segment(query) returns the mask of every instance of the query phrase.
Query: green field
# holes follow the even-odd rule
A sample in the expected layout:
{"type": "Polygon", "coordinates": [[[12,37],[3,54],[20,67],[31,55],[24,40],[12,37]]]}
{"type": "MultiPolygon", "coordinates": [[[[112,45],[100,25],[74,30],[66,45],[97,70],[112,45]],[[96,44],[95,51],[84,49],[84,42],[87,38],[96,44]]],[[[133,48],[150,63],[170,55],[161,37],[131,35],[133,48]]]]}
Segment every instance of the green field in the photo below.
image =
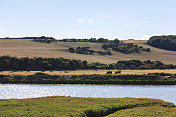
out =
{"type": "Polygon", "coordinates": [[[99,51],[103,51],[101,47],[103,45],[100,43],[78,42],[60,42],[48,44],[43,43],[31,42],[31,40],[9,39],[3,39],[5,40],[0,40],[0,56],[7,55],[21,57],[45,57],[56,58],[61,57],[70,59],[85,60],[89,62],[93,62],[110,63],[115,63],[120,60],[132,60],[130,59],[147,60],[155,61],[157,60],[161,61],[166,64],[176,64],[176,52],[164,50],[152,47],[143,43],[146,41],[140,40],[142,41],[129,40],[123,41],[126,43],[130,42],[131,43],[136,43],[139,45],[141,45],[146,48],[150,48],[152,52],[142,52],[141,54],[137,53],[129,54],[125,54],[118,52],[110,51],[112,52],[112,56],[89,55],[77,54],[68,52],[68,48],[70,47],[74,47],[75,48],[79,46],[89,46],[91,50],[99,51]]]}
{"type": "Polygon", "coordinates": [[[161,106],[155,105],[157,106],[141,107],[137,107],[130,109],[123,110],[115,112],[116,113],[111,114],[108,116],[106,117],[175,117],[176,115],[176,109],[174,108],[168,108],[161,106]]]}
{"type": "Polygon", "coordinates": [[[117,117],[115,116],[121,117],[134,116],[132,117],[145,116],[167,116],[171,117],[176,115],[176,109],[174,104],[165,102],[160,100],[139,98],[138,99],[134,98],[89,98],[57,97],[42,97],[44,98],[22,99],[8,99],[0,100],[0,116],[3,117],[22,117],[20,116],[29,117],[87,117],[100,117],[104,116],[111,117],[117,117]]]}

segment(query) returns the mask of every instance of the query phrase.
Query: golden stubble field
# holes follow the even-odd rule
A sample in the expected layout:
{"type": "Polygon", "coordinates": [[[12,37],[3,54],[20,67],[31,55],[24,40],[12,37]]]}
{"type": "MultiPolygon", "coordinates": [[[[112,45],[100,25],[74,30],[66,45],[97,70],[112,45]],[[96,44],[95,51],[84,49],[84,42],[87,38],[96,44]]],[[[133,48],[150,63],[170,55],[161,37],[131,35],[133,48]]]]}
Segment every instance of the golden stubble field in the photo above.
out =
{"type": "MultiPolygon", "coordinates": [[[[46,71],[42,73],[46,73],[52,75],[95,75],[93,74],[100,75],[106,75],[106,72],[108,71],[112,71],[113,73],[113,75],[115,75],[115,71],[116,71],[118,70],[78,70],[72,71],[66,70],[68,71],[51,71],[53,72],[47,71],[46,71]]],[[[121,75],[141,75],[151,73],[165,73],[176,74],[176,69],[172,69],[170,70],[123,70],[121,71],[121,75]]],[[[41,71],[31,71],[29,72],[25,71],[21,72],[23,71],[14,72],[6,71],[2,71],[4,72],[0,72],[0,75],[32,75],[38,72],[42,72],[41,71]]],[[[117,75],[119,75],[118,73],[117,75]]]]}
{"type": "Polygon", "coordinates": [[[103,45],[99,43],[94,43],[76,42],[78,43],[72,42],[61,42],[49,44],[31,42],[31,40],[19,40],[15,39],[11,40],[5,39],[7,40],[0,40],[0,56],[5,55],[15,56],[20,57],[40,57],[53,58],[57,58],[61,57],[71,59],[85,60],[89,62],[93,62],[110,63],[115,63],[120,60],[129,60],[133,59],[144,60],[150,60],[154,61],[158,60],[163,62],[167,64],[176,64],[176,52],[159,49],[143,44],[147,41],[141,40],[124,40],[125,43],[137,43],[138,45],[142,45],[142,46],[151,48],[151,52],[143,52],[140,54],[137,53],[133,54],[124,54],[117,52],[115,52],[111,51],[113,55],[111,56],[88,55],[69,53],[68,50],[69,47],[88,46],[92,49],[95,50],[102,50],[101,46],[103,45]]]}

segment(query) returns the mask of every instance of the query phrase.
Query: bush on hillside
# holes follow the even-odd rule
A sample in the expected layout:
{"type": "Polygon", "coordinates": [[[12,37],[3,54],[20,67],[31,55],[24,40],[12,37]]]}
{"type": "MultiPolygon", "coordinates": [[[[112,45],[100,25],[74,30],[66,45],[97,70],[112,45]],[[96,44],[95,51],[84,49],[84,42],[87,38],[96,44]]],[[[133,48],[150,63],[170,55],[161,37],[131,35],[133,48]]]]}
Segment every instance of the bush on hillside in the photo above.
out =
{"type": "Polygon", "coordinates": [[[111,55],[113,54],[109,51],[95,51],[90,49],[90,47],[79,47],[75,48],[69,48],[69,52],[72,53],[82,54],[91,55],[95,54],[102,55],[111,55]]]}
{"type": "Polygon", "coordinates": [[[176,51],[176,36],[174,35],[171,35],[167,36],[154,36],[149,39],[147,43],[151,46],[158,48],[167,50],[176,51]]]}

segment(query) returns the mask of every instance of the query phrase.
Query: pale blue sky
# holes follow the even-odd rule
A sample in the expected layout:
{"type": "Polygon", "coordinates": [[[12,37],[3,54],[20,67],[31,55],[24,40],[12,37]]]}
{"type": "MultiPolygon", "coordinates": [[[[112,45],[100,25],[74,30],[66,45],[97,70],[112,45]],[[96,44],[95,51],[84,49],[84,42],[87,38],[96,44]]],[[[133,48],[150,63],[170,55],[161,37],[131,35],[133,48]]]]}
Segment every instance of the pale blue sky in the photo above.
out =
{"type": "Polygon", "coordinates": [[[128,38],[140,39],[144,38],[146,39],[153,35],[157,35],[176,34],[176,0],[0,0],[0,37],[11,37],[34,36],[52,36],[56,38],[88,38],[95,37],[97,38],[102,37],[112,39],[116,38],[123,39],[130,39],[128,38]]]}

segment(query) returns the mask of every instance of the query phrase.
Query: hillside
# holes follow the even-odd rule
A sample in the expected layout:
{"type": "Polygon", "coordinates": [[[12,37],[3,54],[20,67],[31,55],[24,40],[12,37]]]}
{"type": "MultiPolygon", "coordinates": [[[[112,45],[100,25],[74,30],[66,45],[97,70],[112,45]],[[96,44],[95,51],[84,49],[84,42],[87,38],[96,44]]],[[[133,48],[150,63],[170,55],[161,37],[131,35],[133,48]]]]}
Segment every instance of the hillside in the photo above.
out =
{"type": "Polygon", "coordinates": [[[68,52],[68,48],[71,47],[88,46],[92,49],[98,51],[104,50],[101,48],[102,44],[103,43],[99,43],[79,42],[60,42],[48,44],[43,43],[31,42],[31,40],[20,40],[16,39],[12,40],[4,39],[5,40],[0,40],[0,56],[5,55],[15,56],[20,57],[47,57],[56,58],[60,57],[74,59],[86,60],[89,62],[95,62],[110,63],[114,63],[118,61],[119,60],[129,60],[133,59],[146,60],[150,60],[154,61],[158,60],[164,62],[162,63],[171,64],[176,64],[176,52],[164,50],[152,47],[143,43],[145,43],[145,41],[141,41],[131,40],[127,40],[124,42],[129,43],[137,43],[137,45],[141,45],[146,48],[150,48],[152,52],[142,52],[141,54],[137,53],[129,54],[125,54],[117,52],[112,51],[111,50],[112,54],[111,56],[105,55],[107,56],[93,55],[87,55],[71,53],[68,52]]]}
{"type": "Polygon", "coordinates": [[[162,36],[154,36],[149,39],[147,43],[151,46],[156,47],[162,49],[173,51],[176,51],[176,35],[166,35],[162,36]]]}
{"type": "Polygon", "coordinates": [[[147,42],[147,40],[121,40],[122,42],[127,43],[140,44],[148,43],[147,42]]]}

